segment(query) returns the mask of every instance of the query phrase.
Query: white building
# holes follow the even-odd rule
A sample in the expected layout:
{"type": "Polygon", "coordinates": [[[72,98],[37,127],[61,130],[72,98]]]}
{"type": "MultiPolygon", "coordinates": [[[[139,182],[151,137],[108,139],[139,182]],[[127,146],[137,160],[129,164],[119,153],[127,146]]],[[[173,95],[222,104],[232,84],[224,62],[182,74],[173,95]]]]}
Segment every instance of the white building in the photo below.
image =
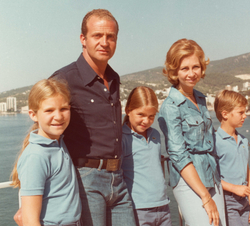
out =
{"type": "Polygon", "coordinates": [[[231,85],[226,85],[225,89],[228,90],[232,90],[232,89],[231,85]]]}
{"type": "Polygon", "coordinates": [[[17,97],[8,97],[7,100],[7,112],[8,110],[11,111],[15,111],[13,112],[17,111],[16,98],[17,97]]]}
{"type": "Polygon", "coordinates": [[[25,107],[21,107],[21,113],[28,113],[29,109],[29,107],[27,106],[23,106],[25,107]]]}
{"type": "Polygon", "coordinates": [[[232,87],[232,91],[239,92],[238,85],[232,87]]]}
{"type": "Polygon", "coordinates": [[[5,102],[1,102],[0,105],[0,112],[6,112],[7,110],[7,106],[5,102]]]}
{"type": "Polygon", "coordinates": [[[244,84],[243,82],[243,87],[242,91],[245,91],[250,89],[250,83],[249,82],[245,82],[244,84]]]}

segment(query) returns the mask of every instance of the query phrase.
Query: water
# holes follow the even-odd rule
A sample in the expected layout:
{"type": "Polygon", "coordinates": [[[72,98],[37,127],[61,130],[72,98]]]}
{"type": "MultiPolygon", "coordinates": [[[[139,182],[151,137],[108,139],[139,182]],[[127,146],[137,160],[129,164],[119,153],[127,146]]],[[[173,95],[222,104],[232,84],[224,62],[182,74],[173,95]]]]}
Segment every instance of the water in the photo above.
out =
{"type": "MultiPolygon", "coordinates": [[[[9,181],[9,177],[14,163],[18,153],[21,147],[22,142],[29,129],[32,124],[32,122],[27,114],[14,114],[12,115],[0,115],[0,182],[9,181]]],[[[13,219],[14,214],[18,209],[18,189],[6,188],[0,190],[0,226],[14,226],[16,225],[13,219]]],[[[167,192],[171,200],[170,207],[172,219],[173,226],[179,226],[179,219],[177,205],[175,200],[173,196],[172,190],[169,186],[167,192]]],[[[250,125],[250,117],[247,117],[243,126],[237,130],[245,136],[250,140],[250,133],[248,132],[250,125]]],[[[217,129],[219,125],[219,123],[215,116],[214,112],[210,112],[212,117],[214,127],[217,129]]],[[[162,153],[165,154],[164,145],[164,139],[162,134],[162,153]]],[[[157,121],[156,119],[153,126],[160,131],[157,121]]],[[[168,180],[168,173],[166,173],[166,180],[168,180]]]]}

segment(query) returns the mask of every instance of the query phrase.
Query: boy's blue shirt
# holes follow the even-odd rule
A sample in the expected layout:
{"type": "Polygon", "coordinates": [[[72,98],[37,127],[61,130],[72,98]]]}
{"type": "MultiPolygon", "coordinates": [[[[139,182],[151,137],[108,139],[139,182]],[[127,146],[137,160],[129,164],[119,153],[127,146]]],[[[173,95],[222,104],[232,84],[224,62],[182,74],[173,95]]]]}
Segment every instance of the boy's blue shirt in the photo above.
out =
{"type": "Polygon", "coordinates": [[[216,151],[218,158],[218,168],[220,175],[221,179],[229,183],[237,185],[247,185],[247,168],[249,155],[248,146],[248,140],[242,135],[236,131],[238,143],[236,141],[233,137],[227,134],[220,126],[215,134],[215,143],[216,151]]]}

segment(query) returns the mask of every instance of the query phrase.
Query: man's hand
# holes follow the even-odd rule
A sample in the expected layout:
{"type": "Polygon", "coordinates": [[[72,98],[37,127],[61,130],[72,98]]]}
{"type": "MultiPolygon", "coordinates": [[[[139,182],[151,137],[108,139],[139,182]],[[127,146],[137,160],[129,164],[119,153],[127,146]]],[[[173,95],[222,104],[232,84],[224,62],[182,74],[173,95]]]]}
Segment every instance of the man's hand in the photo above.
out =
{"type": "Polygon", "coordinates": [[[20,208],[16,213],[13,218],[18,226],[23,226],[22,219],[22,209],[20,208]]]}

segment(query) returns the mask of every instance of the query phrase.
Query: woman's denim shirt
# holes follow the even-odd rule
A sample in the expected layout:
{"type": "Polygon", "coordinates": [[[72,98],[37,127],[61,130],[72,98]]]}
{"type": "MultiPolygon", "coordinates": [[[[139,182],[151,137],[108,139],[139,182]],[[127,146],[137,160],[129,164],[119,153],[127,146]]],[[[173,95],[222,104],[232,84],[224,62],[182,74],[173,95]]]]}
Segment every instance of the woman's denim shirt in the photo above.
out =
{"type": "Polygon", "coordinates": [[[180,179],[180,171],[188,164],[192,162],[198,173],[201,180],[205,187],[214,187],[214,182],[219,185],[220,179],[216,167],[216,163],[214,149],[213,129],[211,117],[207,109],[206,104],[205,96],[197,90],[194,90],[194,95],[200,110],[200,112],[192,102],[179,92],[176,88],[172,87],[168,96],[163,103],[159,113],[159,117],[158,119],[160,127],[165,137],[166,150],[169,156],[170,186],[175,187],[180,179]]]}

